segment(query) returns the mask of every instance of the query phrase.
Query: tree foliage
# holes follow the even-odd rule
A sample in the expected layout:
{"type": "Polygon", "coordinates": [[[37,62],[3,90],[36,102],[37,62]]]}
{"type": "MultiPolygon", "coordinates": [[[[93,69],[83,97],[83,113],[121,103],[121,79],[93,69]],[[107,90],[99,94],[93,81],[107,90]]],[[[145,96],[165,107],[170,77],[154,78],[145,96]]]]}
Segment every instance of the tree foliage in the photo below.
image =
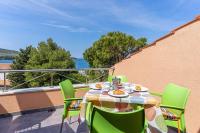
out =
{"type": "Polygon", "coordinates": [[[140,48],[146,45],[147,40],[145,39],[147,38],[142,38],[136,39],[132,36],[121,32],[110,32],[105,35],[101,36],[99,40],[95,41],[91,47],[87,49],[86,50],[83,55],[85,60],[87,60],[89,63],[91,67],[110,67],[116,63],[127,57],[130,54],[136,51],[140,48]]]}
{"type": "MultiPolygon", "coordinates": [[[[31,46],[29,46],[24,49],[20,49],[18,54],[16,55],[14,60],[11,66],[11,69],[14,70],[21,70],[25,69],[25,65],[26,65],[30,57],[30,54],[33,47],[31,46]]],[[[18,86],[18,88],[24,88],[28,87],[28,83],[25,83],[26,79],[26,78],[23,72],[19,72],[21,73],[9,73],[8,75],[8,79],[10,80],[12,88],[13,87],[14,87],[20,84],[22,85],[18,86]]]]}
{"type": "MultiPolygon", "coordinates": [[[[20,50],[13,63],[10,67],[15,70],[34,69],[60,69],[75,68],[75,64],[71,56],[70,52],[60,47],[50,38],[45,42],[40,42],[37,47],[34,47],[30,46],[25,49],[20,49],[20,50]]],[[[59,72],[55,73],[49,72],[26,72],[24,73],[11,73],[8,75],[8,79],[9,79],[11,83],[11,87],[18,86],[15,88],[39,87],[37,86],[48,86],[51,84],[51,80],[53,77],[53,85],[58,85],[59,82],[69,77],[73,79],[77,77],[82,81],[86,80],[84,79],[85,77],[81,75],[80,76],[78,72],[59,72]]]]}
{"type": "MultiPolygon", "coordinates": [[[[32,49],[30,54],[30,58],[25,67],[27,68],[25,69],[61,69],[74,68],[75,66],[75,65],[71,57],[71,56],[70,52],[60,47],[59,47],[51,38],[46,41],[48,42],[41,42],[39,43],[37,48],[34,48],[32,49]]],[[[53,84],[58,84],[64,77],[60,75],[65,75],[69,73],[67,72],[59,72],[59,74],[55,73],[45,73],[39,72],[37,73],[29,72],[25,74],[26,78],[26,81],[29,81],[36,77],[40,76],[44,74],[46,75],[34,80],[29,83],[29,87],[40,86],[44,86],[49,85],[52,75],[53,77],[53,84]]]]}

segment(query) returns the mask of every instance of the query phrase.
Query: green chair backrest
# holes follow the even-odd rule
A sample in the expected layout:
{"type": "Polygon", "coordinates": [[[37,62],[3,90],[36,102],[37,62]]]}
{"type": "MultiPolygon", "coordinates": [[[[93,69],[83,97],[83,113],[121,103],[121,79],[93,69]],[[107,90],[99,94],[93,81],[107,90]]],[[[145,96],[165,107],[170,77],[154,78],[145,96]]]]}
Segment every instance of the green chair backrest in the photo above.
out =
{"type": "Polygon", "coordinates": [[[112,80],[114,76],[113,75],[109,75],[108,78],[108,82],[112,82],[112,80]]]}
{"type": "Polygon", "coordinates": [[[60,81],[59,85],[61,89],[62,94],[64,98],[64,99],[73,98],[74,98],[75,94],[75,91],[72,84],[70,80],[66,80],[61,82],[60,81]]]}
{"type": "Polygon", "coordinates": [[[161,99],[161,104],[172,106],[184,109],[186,105],[188,97],[190,93],[190,90],[186,88],[176,85],[172,83],[171,83],[167,85],[163,93],[162,100],[161,99]]]}
{"type": "MultiPolygon", "coordinates": [[[[117,75],[116,77],[121,79],[121,82],[128,82],[128,81],[127,77],[123,75],[119,75],[118,77],[117,75]]],[[[108,82],[112,82],[112,79],[116,76],[113,75],[109,75],[108,78],[108,82]]]]}
{"type": "Polygon", "coordinates": [[[94,106],[93,109],[91,119],[91,133],[140,133],[144,131],[145,118],[144,114],[144,110],[143,108],[135,111],[133,112],[117,112],[119,113],[114,112],[110,112],[106,111],[94,106]]]}

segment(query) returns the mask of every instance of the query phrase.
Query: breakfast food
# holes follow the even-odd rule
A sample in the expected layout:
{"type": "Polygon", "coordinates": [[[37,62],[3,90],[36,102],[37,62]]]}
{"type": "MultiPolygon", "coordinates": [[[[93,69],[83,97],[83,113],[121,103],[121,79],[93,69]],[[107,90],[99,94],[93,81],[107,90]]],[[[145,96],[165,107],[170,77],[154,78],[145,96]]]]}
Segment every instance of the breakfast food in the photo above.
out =
{"type": "Polygon", "coordinates": [[[125,94],[125,92],[119,89],[118,90],[114,90],[113,93],[113,94],[117,95],[121,95],[125,94]]]}
{"type": "Polygon", "coordinates": [[[141,91],[141,87],[139,86],[137,86],[135,87],[136,91],[141,91]]]}
{"type": "Polygon", "coordinates": [[[97,84],[94,86],[98,89],[102,89],[102,85],[101,84],[97,84]]]}

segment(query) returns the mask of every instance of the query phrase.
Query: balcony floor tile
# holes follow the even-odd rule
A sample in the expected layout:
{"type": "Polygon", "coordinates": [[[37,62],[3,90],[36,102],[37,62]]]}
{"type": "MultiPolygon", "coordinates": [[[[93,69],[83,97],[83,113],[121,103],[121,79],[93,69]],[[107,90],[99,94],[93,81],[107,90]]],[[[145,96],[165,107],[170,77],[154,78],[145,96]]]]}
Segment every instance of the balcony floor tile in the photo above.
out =
{"type": "MultiPolygon", "coordinates": [[[[51,112],[45,111],[44,111],[33,113],[22,115],[15,116],[11,117],[1,118],[0,121],[0,133],[58,133],[60,128],[61,120],[61,116],[63,109],[57,109],[54,111],[49,111],[51,112]]],[[[88,129],[85,123],[84,122],[79,125],[77,121],[77,117],[73,117],[72,119],[72,123],[70,125],[66,119],[63,128],[63,133],[88,133],[88,129]]]]}

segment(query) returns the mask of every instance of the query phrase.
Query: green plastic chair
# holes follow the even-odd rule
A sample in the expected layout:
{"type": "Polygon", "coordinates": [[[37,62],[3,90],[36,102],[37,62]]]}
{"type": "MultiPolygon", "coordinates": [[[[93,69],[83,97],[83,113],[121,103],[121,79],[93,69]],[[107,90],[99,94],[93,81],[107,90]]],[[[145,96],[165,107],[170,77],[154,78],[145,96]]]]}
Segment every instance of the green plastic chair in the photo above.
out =
{"type": "Polygon", "coordinates": [[[167,125],[172,127],[179,128],[182,132],[186,132],[185,120],[184,115],[185,108],[190,92],[190,90],[186,88],[176,85],[172,83],[171,83],[167,85],[163,93],[162,94],[156,93],[151,93],[154,95],[162,97],[160,107],[168,109],[168,110],[180,118],[178,119],[180,120],[176,121],[167,119],[165,120],[166,124],[167,125]],[[180,123],[180,128],[179,125],[179,121],[180,123]]]}
{"type": "MultiPolygon", "coordinates": [[[[71,117],[74,116],[78,116],[80,112],[80,109],[78,108],[73,109],[69,109],[71,104],[73,101],[82,100],[82,98],[75,98],[75,91],[72,84],[70,80],[64,80],[66,81],[61,81],[63,82],[59,83],[59,85],[61,89],[62,94],[64,99],[64,109],[62,117],[62,121],[60,129],[60,133],[62,132],[62,129],[64,121],[65,118],[70,117],[70,121],[71,121],[71,117]]],[[[80,122],[80,117],[78,120],[79,124],[80,122]]]]}
{"type": "Polygon", "coordinates": [[[113,75],[109,75],[108,78],[108,82],[112,82],[112,80],[114,76],[113,75]]]}
{"type": "Polygon", "coordinates": [[[91,115],[93,107],[92,102],[88,102],[87,104],[86,113],[86,122],[88,126],[89,127],[90,127],[91,117],[91,115]]]}
{"type": "MultiPolygon", "coordinates": [[[[116,77],[121,79],[121,82],[128,82],[128,81],[127,77],[123,75],[119,75],[118,77],[117,75],[116,77]]],[[[108,82],[112,82],[112,79],[116,76],[113,75],[109,75],[108,78],[108,82]]]]}
{"type": "Polygon", "coordinates": [[[92,110],[92,112],[90,124],[90,133],[144,133],[145,129],[145,119],[144,110],[143,108],[135,111],[133,112],[117,112],[119,113],[113,112],[109,112],[101,109],[95,106],[94,106],[92,110]]]}

